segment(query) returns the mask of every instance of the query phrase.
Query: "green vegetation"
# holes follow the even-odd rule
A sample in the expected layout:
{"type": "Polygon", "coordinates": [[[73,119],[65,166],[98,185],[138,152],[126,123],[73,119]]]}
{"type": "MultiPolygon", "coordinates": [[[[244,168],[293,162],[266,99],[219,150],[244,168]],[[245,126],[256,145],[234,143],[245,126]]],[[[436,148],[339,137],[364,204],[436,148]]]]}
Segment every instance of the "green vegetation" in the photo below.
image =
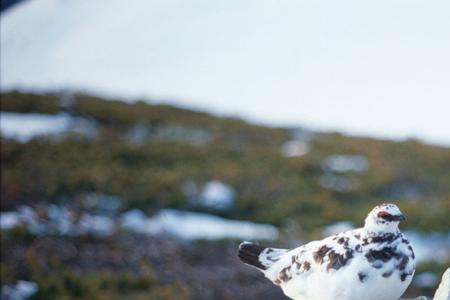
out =
{"type": "Polygon", "coordinates": [[[109,273],[75,274],[71,272],[63,272],[59,274],[55,274],[33,278],[40,287],[39,291],[31,298],[32,300],[71,299],[115,300],[124,299],[137,300],[150,299],[161,300],[165,299],[184,300],[190,299],[188,289],[178,283],[164,285],[143,276],[139,277],[131,274],[122,274],[119,276],[109,273]]]}
{"type": "MultiPolygon", "coordinates": [[[[450,212],[450,150],[413,141],[397,142],[319,133],[311,141],[312,150],[303,157],[287,158],[280,155],[280,145],[289,139],[291,130],[252,125],[236,119],[222,118],[163,105],[152,105],[141,102],[130,104],[114,101],[107,101],[83,95],[75,95],[69,112],[94,119],[99,123],[99,134],[94,140],[72,136],[56,140],[41,138],[23,144],[2,138],[1,152],[2,162],[2,210],[9,209],[20,204],[46,201],[57,202],[68,198],[75,202],[80,194],[93,191],[121,197],[125,204],[124,209],[135,207],[151,212],[164,207],[198,210],[207,210],[188,204],[182,190],[183,183],[190,180],[202,185],[205,181],[216,179],[232,185],[237,191],[236,205],[232,210],[220,213],[227,217],[282,225],[286,218],[294,219],[303,229],[311,230],[339,220],[350,220],[359,225],[369,209],[376,204],[389,201],[397,202],[409,218],[405,226],[425,231],[447,231],[450,212]],[[361,154],[367,156],[370,164],[369,171],[362,173],[346,173],[341,175],[352,180],[354,188],[344,192],[330,190],[320,186],[321,161],[330,154],[361,154]],[[153,129],[174,126],[206,130],[209,134],[208,142],[198,145],[181,140],[149,138],[139,143],[130,142],[126,135],[138,123],[153,129]],[[420,193],[411,199],[390,192],[395,186],[419,186],[420,193]]],[[[2,94],[1,107],[3,111],[53,113],[60,111],[58,95],[2,94]]]]}
{"type": "Polygon", "coordinates": [[[42,253],[38,253],[31,245],[26,254],[26,263],[29,267],[30,279],[38,284],[39,288],[38,292],[31,297],[32,300],[89,299],[98,300],[105,299],[128,299],[132,300],[149,299],[161,300],[165,299],[184,300],[190,299],[190,293],[188,288],[181,283],[177,281],[166,283],[160,281],[151,267],[146,263],[140,263],[138,274],[125,271],[121,271],[119,276],[112,271],[105,271],[97,270],[93,271],[83,270],[78,270],[74,267],[68,268],[62,265],[60,259],[54,252],[51,258],[46,263],[42,257],[42,253]]]}

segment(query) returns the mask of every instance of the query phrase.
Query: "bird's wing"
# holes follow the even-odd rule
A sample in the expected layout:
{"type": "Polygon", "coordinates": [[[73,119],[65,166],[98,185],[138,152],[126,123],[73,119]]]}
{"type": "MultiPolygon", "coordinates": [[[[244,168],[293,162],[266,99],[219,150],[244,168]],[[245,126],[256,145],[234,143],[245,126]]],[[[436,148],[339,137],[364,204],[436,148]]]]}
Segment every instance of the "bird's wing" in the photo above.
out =
{"type": "Polygon", "coordinates": [[[265,271],[265,275],[276,284],[281,284],[290,280],[293,278],[307,274],[311,272],[320,271],[333,269],[337,270],[346,265],[348,261],[352,259],[359,243],[358,239],[354,236],[360,232],[357,230],[354,230],[332,236],[318,241],[314,241],[284,253],[278,259],[278,261],[265,271]]]}

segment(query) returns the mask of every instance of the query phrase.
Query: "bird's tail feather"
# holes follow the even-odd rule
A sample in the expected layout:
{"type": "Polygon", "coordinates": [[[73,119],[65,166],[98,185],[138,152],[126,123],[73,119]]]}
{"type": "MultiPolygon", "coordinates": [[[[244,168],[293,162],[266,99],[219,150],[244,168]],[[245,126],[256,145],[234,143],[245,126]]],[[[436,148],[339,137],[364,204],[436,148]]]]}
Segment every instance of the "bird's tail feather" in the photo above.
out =
{"type": "Polygon", "coordinates": [[[263,265],[259,259],[259,256],[266,248],[262,246],[246,242],[239,244],[238,252],[238,256],[242,262],[255,267],[262,270],[266,270],[268,268],[267,267],[263,265]]]}
{"type": "Polygon", "coordinates": [[[244,242],[239,245],[238,252],[238,256],[242,262],[249,265],[257,268],[263,271],[268,269],[273,263],[279,260],[282,255],[288,251],[284,249],[279,249],[269,248],[259,245],[247,242],[244,242]]]}

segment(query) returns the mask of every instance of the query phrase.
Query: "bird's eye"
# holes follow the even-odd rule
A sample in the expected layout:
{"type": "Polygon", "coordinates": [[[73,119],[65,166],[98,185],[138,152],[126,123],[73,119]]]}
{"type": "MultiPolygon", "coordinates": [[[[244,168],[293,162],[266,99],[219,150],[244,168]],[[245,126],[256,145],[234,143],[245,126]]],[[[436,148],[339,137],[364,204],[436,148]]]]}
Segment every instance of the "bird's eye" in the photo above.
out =
{"type": "Polygon", "coordinates": [[[380,211],[377,215],[377,216],[382,218],[385,219],[389,218],[391,216],[388,212],[384,211],[380,211]]]}

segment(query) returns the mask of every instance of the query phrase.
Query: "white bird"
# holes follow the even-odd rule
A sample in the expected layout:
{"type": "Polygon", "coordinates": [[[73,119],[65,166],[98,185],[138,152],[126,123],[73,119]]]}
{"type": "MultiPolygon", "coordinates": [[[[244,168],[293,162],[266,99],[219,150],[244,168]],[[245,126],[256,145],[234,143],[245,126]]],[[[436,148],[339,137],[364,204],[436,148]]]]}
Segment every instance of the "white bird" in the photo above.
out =
{"type": "Polygon", "coordinates": [[[415,272],[415,257],[412,245],[398,228],[399,222],[406,219],[395,204],[382,204],[374,208],[367,216],[364,227],[341,233],[331,236],[319,241],[313,241],[292,250],[271,248],[267,248],[256,244],[245,242],[239,246],[238,255],[243,262],[261,270],[267,278],[280,287],[288,297],[297,300],[333,300],[337,299],[348,300],[396,300],[401,296],[409,285],[415,272]]]}

